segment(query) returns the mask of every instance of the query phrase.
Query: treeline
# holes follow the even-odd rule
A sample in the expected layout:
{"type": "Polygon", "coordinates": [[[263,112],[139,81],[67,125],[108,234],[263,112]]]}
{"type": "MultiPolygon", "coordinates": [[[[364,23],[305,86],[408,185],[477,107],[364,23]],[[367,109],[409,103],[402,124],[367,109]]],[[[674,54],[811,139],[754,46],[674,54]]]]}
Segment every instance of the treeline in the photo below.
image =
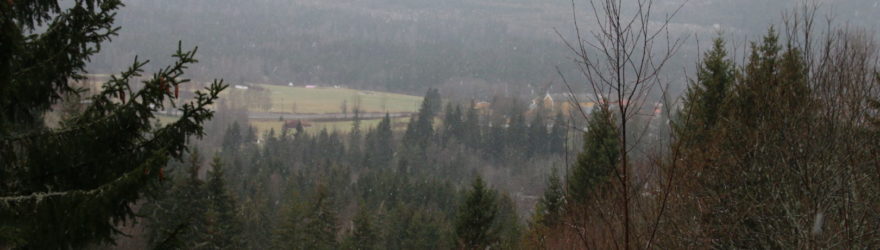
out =
{"type": "Polygon", "coordinates": [[[386,115],[375,128],[362,128],[355,107],[353,128],[346,133],[323,130],[316,134],[305,133],[301,125],[278,132],[271,130],[259,137],[254,129],[233,123],[226,130],[205,178],[200,175],[204,160],[194,151],[185,162],[169,168],[179,170],[162,186],[160,194],[143,206],[140,213],[146,217],[150,246],[174,245],[185,248],[378,249],[448,248],[486,246],[516,249],[525,230],[517,200],[505,191],[498,191],[479,177],[491,165],[506,171],[546,173],[546,169],[520,169],[539,159],[559,159],[564,151],[567,130],[560,114],[534,110],[527,121],[524,107],[509,109],[511,113],[498,112],[495,116],[500,122],[490,122],[491,116],[484,114],[471,103],[463,105],[448,103],[444,106],[438,90],[432,89],[427,92],[419,112],[411,118],[405,131],[398,133],[393,128],[393,120],[386,115]]]}
{"type": "MultiPolygon", "coordinates": [[[[670,140],[638,140],[643,135],[662,134],[656,123],[638,124],[636,117],[644,117],[623,94],[650,78],[587,83],[607,85],[621,100],[598,99],[599,106],[582,114],[586,127],[577,159],[564,171],[549,170],[568,160],[566,152],[578,137],[556,138],[564,128],[581,126],[537,102],[534,109],[495,100],[490,110],[474,104],[444,106],[438,90],[429,90],[418,114],[410,118],[405,132],[397,133],[389,116],[375,128],[361,128],[358,118],[348,134],[325,130],[312,136],[300,128],[257,135],[253,127],[231,124],[216,143],[195,149],[214,115],[218,97],[229,86],[218,80],[188,100],[181,100],[177,90],[186,82],[183,71],[196,62],[195,51],[178,47],[171,65],[159,70],[137,87],[130,83],[140,79],[145,62],[135,61],[129,69],[110,79],[80,107],[63,107],[68,96],[82,93],[70,80],[82,80],[86,63],[114,33],[113,16],[121,1],[78,1],[63,9],[56,1],[0,2],[2,41],[0,72],[0,92],[0,187],[0,249],[71,249],[108,247],[123,240],[134,226],[146,228],[149,248],[319,249],[516,248],[576,249],[581,248],[739,248],[750,249],[821,248],[880,249],[880,74],[880,50],[870,32],[832,25],[819,37],[813,28],[812,9],[789,18],[779,34],[772,27],[762,39],[751,43],[743,62],[734,61],[723,39],[717,39],[699,63],[682,104],[659,118],[670,117],[670,140]],[[542,196],[529,197],[536,186],[524,181],[550,171],[542,196]],[[163,126],[153,114],[166,108],[179,110],[180,118],[163,126]],[[521,211],[533,209],[530,220],[523,224],[521,211]],[[633,133],[633,126],[643,126],[645,133],[633,133]],[[59,115],[58,122],[47,122],[51,115],[59,115]],[[201,151],[213,156],[208,165],[201,151]]],[[[605,31],[607,43],[626,46],[626,34],[649,34],[605,31]]],[[[608,74],[606,64],[582,61],[597,74],[608,74]]],[[[611,73],[632,74],[616,60],[611,73]]],[[[637,47],[617,46],[614,53],[627,54],[637,47]]],[[[617,8],[605,8],[605,14],[621,14],[617,8]]]]}
{"type": "MultiPolygon", "coordinates": [[[[312,136],[299,127],[257,136],[254,129],[233,124],[226,129],[214,165],[222,166],[231,199],[199,180],[216,183],[216,169],[203,178],[195,171],[175,173],[160,196],[144,205],[144,211],[185,203],[169,223],[158,220],[147,222],[154,246],[176,243],[189,249],[217,245],[215,235],[229,233],[230,245],[242,248],[353,249],[465,248],[547,249],[614,248],[625,244],[672,248],[815,248],[819,247],[874,248],[880,244],[878,163],[880,131],[877,48],[864,32],[842,29],[817,39],[805,31],[786,27],[783,37],[772,27],[762,39],[751,43],[744,61],[737,63],[721,37],[703,55],[680,105],[666,105],[674,110],[652,110],[652,118],[640,125],[635,118],[627,124],[646,132],[626,135],[620,119],[629,119],[616,109],[621,103],[601,101],[575,121],[539,102],[528,108],[519,100],[494,100],[490,109],[473,103],[444,103],[437,89],[428,90],[419,112],[410,118],[404,131],[395,131],[395,122],[386,116],[375,128],[361,128],[358,118],[348,133],[324,130],[312,136]],[[503,183],[542,176],[543,193],[535,197],[503,183]],[[566,148],[579,147],[580,151],[567,167],[566,148]],[[232,204],[234,217],[210,211],[232,204]],[[668,131],[668,139],[623,140],[632,137],[661,137],[668,131]],[[623,169],[633,174],[630,180],[622,178],[623,169]]],[[[513,185],[536,192],[536,183],[518,183],[513,185]]],[[[192,161],[189,168],[196,169],[200,161],[192,161]]]]}
{"type": "Polygon", "coordinates": [[[704,54],[680,106],[671,121],[672,143],[651,146],[665,148],[644,159],[630,158],[630,165],[623,164],[622,151],[639,144],[631,142],[623,147],[619,114],[614,106],[601,106],[590,118],[583,149],[567,180],[551,179],[539,205],[527,243],[529,247],[551,249],[584,248],[614,248],[622,245],[651,246],[662,248],[741,248],[745,249],[804,248],[876,248],[880,243],[878,227],[879,183],[877,154],[880,150],[880,123],[877,87],[880,82],[877,61],[877,48],[870,36],[859,30],[837,29],[820,37],[813,36],[808,21],[789,19],[783,37],[772,27],[760,41],[751,42],[746,60],[738,65],[728,53],[729,48],[721,37],[715,40],[712,48],[704,54]],[[639,176],[624,186],[620,174],[625,168],[639,176]],[[633,236],[624,238],[625,232],[633,236]]]}
{"type": "MultiPolygon", "coordinates": [[[[242,239],[248,247],[337,248],[505,248],[569,249],[574,248],[611,248],[625,244],[654,246],[664,248],[811,248],[818,247],[875,248],[880,244],[878,163],[880,132],[877,50],[871,37],[858,30],[839,29],[817,39],[807,30],[786,26],[782,36],[772,27],[763,38],[750,44],[747,58],[737,64],[724,40],[719,37],[702,57],[680,105],[668,113],[669,140],[627,140],[620,122],[624,118],[611,102],[601,102],[590,112],[584,112],[586,128],[576,160],[567,169],[552,171],[534,208],[519,206],[519,193],[504,188],[499,193],[479,177],[500,169],[516,173],[508,176],[527,176],[530,168],[547,170],[561,165],[557,161],[574,139],[569,137],[564,116],[540,105],[530,110],[516,104],[484,112],[474,104],[442,103],[438,91],[429,90],[418,114],[411,117],[403,134],[394,133],[391,119],[385,118],[379,126],[362,131],[357,122],[348,135],[324,131],[315,136],[296,131],[269,132],[258,145],[252,139],[237,140],[237,134],[254,134],[234,125],[228,130],[220,158],[232,165],[229,178],[240,202],[237,211],[245,228],[242,239]],[[635,177],[626,181],[621,174],[624,169],[635,177]],[[520,211],[533,210],[527,220],[520,211]],[[637,154],[629,150],[657,149],[637,154]]],[[[645,126],[646,134],[661,134],[663,129],[653,124],[645,126]]]]}

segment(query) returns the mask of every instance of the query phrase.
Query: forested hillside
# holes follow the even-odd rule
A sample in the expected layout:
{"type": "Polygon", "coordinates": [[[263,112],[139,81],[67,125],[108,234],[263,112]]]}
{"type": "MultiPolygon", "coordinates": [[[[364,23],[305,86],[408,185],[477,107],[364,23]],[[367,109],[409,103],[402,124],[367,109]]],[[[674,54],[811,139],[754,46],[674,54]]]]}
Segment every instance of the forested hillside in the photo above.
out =
{"type": "MultiPolygon", "coordinates": [[[[539,90],[551,80],[557,93],[563,91],[555,66],[574,78],[577,74],[569,53],[554,30],[571,39],[574,33],[570,0],[488,0],[424,1],[376,0],[358,1],[260,0],[244,3],[226,0],[146,1],[128,1],[119,14],[120,36],[107,46],[90,66],[94,71],[113,72],[137,55],[154,60],[163,60],[176,40],[200,44],[202,61],[190,71],[197,78],[223,77],[232,82],[247,82],[343,85],[359,88],[419,94],[429,87],[475,85],[478,90],[509,89],[508,93],[528,94],[529,89],[539,90]],[[175,38],[164,42],[157,38],[171,35],[175,38]]],[[[671,13],[681,7],[669,29],[675,35],[699,35],[687,37],[687,46],[670,70],[678,73],[698,58],[696,39],[709,40],[717,34],[716,26],[737,45],[760,36],[768,23],[779,23],[782,12],[789,11],[799,1],[727,0],[689,1],[684,7],[679,0],[664,0],[655,2],[656,15],[651,17],[654,22],[662,21],[664,13],[671,13]]],[[[880,7],[872,0],[850,0],[846,1],[821,1],[832,16],[863,27],[875,27],[879,24],[870,16],[880,15],[880,7]]],[[[586,28],[592,27],[593,14],[588,2],[576,2],[581,24],[586,28]]],[[[472,94],[466,98],[485,97],[492,94],[472,94]]]]}
{"type": "Polygon", "coordinates": [[[873,17],[880,9],[877,2],[858,0],[795,4],[791,1],[656,0],[614,1],[469,0],[317,0],[236,2],[231,0],[133,1],[124,6],[120,0],[44,1],[0,1],[0,249],[734,249],[879,249],[880,241],[880,46],[873,17]]]}

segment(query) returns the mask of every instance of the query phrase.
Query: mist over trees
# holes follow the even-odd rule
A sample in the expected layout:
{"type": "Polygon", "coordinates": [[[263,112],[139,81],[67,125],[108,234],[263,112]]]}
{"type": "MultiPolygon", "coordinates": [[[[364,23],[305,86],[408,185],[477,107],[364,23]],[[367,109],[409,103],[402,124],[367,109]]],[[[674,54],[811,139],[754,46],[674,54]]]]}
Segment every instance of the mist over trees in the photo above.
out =
{"type": "MultiPolygon", "coordinates": [[[[425,1],[420,0],[318,1],[301,0],[289,1],[252,1],[247,4],[226,0],[150,1],[134,0],[119,12],[120,36],[105,47],[90,68],[98,72],[112,72],[136,55],[153,60],[162,60],[174,41],[162,42],[153,38],[173,34],[180,40],[198,42],[202,61],[191,70],[194,77],[207,78],[218,74],[233,82],[246,82],[344,85],[353,87],[419,94],[429,87],[441,88],[452,98],[454,88],[473,88],[482,92],[496,91],[522,93],[553,80],[555,92],[564,92],[555,68],[560,67],[569,77],[578,77],[567,50],[560,44],[556,30],[567,36],[574,32],[571,16],[571,3],[567,1],[524,0],[516,1],[489,0],[425,1]]],[[[702,40],[710,40],[720,29],[737,45],[761,36],[767,24],[779,22],[779,15],[801,1],[795,0],[772,1],[754,0],[718,1],[700,0],[683,5],[670,26],[673,34],[698,34],[702,40]]],[[[880,14],[880,8],[872,0],[850,0],[825,3],[836,18],[845,18],[854,25],[875,27],[879,24],[871,17],[880,14]]],[[[700,56],[694,39],[688,39],[686,48],[676,55],[671,73],[678,74],[700,56]]],[[[654,3],[655,13],[673,13],[683,1],[664,0],[654,3]]],[[[593,16],[588,3],[577,4],[578,12],[585,16],[593,16]]],[[[661,22],[664,15],[653,15],[652,21],[661,22]]],[[[624,2],[625,9],[633,9],[634,2],[624,2]]],[[[493,93],[476,93],[478,97],[488,97],[493,93]]],[[[585,28],[594,28],[590,22],[582,22],[585,28]]],[[[472,91],[463,98],[475,98],[472,91]]]]}
{"type": "Polygon", "coordinates": [[[850,22],[822,18],[825,13],[847,13],[857,17],[878,12],[877,2],[857,0],[832,4],[829,12],[821,5],[796,5],[790,1],[681,1],[661,0],[564,2],[480,0],[255,1],[249,4],[227,1],[140,1],[88,0],[62,4],[55,1],[0,1],[0,187],[0,249],[702,249],[803,249],[826,248],[871,249],[880,247],[880,51],[872,21],[863,18],[850,22]],[[304,115],[293,112],[272,113],[272,99],[284,96],[254,83],[293,85],[316,84],[328,89],[351,87],[421,94],[419,109],[412,113],[366,113],[361,105],[363,91],[328,108],[341,111],[333,127],[312,127],[318,120],[276,118],[272,115],[304,115]],[[203,49],[185,50],[181,41],[167,66],[145,74],[155,63],[128,56],[169,54],[163,40],[192,39],[203,49]],[[239,86],[229,91],[223,81],[189,81],[189,77],[225,76],[239,86]],[[122,65],[131,65],[122,72],[93,81],[87,73],[104,73],[122,65]],[[571,29],[552,30],[554,23],[573,22],[571,29]],[[279,128],[251,115],[270,115],[279,128]],[[129,30],[116,37],[117,25],[129,30]],[[752,18],[766,13],[777,19],[752,18]]]}

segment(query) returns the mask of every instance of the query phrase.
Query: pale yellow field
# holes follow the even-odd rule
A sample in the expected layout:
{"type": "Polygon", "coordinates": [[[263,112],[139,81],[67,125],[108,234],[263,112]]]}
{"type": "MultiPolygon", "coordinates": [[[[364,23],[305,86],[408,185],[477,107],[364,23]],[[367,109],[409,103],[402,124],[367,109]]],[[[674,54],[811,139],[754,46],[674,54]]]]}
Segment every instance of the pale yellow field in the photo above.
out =
{"type": "MultiPolygon", "coordinates": [[[[408,112],[417,112],[422,101],[422,97],[399,94],[341,88],[310,88],[275,85],[257,84],[257,88],[246,90],[235,89],[231,87],[221,95],[225,98],[233,91],[238,91],[237,94],[243,94],[247,91],[261,91],[256,89],[262,88],[264,92],[268,91],[273,106],[267,111],[281,113],[310,113],[314,114],[331,113],[341,113],[341,107],[344,100],[347,104],[348,112],[351,113],[355,104],[359,102],[361,110],[365,112],[387,112],[391,113],[408,112]],[[292,108],[296,103],[296,109],[292,108]]],[[[307,133],[316,134],[325,128],[329,131],[337,131],[346,135],[350,130],[353,122],[349,121],[315,122],[310,121],[312,126],[304,128],[307,133]]],[[[276,119],[251,119],[250,124],[256,128],[260,136],[271,129],[275,130],[276,134],[281,132],[283,122],[276,119]]],[[[405,124],[409,121],[409,117],[393,118],[394,130],[405,130],[405,124]]],[[[377,125],[382,119],[372,119],[370,120],[362,120],[362,132],[377,125]]],[[[166,124],[175,120],[175,117],[156,115],[161,124],[166,124]]],[[[265,110],[252,106],[250,112],[267,112],[265,110]]]]}
{"type": "Polygon", "coordinates": [[[302,113],[341,113],[341,107],[344,99],[346,102],[350,113],[358,98],[360,101],[360,109],[366,112],[388,112],[392,113],[403,112],[417,112],[423,98],[415,96],[382,92],[366,91],[342,88],[319,88],[309,89],[302,87],[294,87],[274,85],[258,85],[261,87],[270,91],[272,103],[271,112],[302,113]],[[295,102],[296,110],[292,110],[295,102]]]}

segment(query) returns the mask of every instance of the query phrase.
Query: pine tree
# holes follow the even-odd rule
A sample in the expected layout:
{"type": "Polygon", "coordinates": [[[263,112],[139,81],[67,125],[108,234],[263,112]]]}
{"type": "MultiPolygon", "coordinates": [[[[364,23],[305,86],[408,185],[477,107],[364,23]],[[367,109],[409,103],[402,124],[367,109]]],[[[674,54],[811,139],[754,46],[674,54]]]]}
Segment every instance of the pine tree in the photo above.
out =
{"type": "Polygon", "coordinates": [[[550,233],[553,228],[563,221],[562,217],[564,213],[565,203],[565,197],[564,188],[560,180],[556,169],[554,167],[548,179],[547,187],[535,206],[535,211],[529,224],[529,230],[525,237],[525,241],[521,242],[529,249],[547,248],[545,246],[547,239],[555,236],[550,233]]]}
{"type": "Polygon", "coordinates": [[[53,128],[49,128],[43,118],[64,95],[86,93],[71,83],[87,78],[83,75],[90,59],[119,29],[113,26],[116,11],[123,5],[117,0],[96,0],[68,2],[49,1],[7,1],[0,4],[0,124],[0,209],[0,242],[11,248],[46,249],[82,248],[88,245],[110,243],[119,232],[115,225],[130,221],[135,217],[131,205],[142,198],[148,187],[163,177],[163,168],[170,159],[180,159],[185,151],[187,137],[203,135],[203,124],[214,114],[208,108],[226,86],[216,81],[204,92],[197,92],[194,102],[176,103],[178,85],[188,82],[182,75],[187,66],[196,62],[193,51],[185,51],[179,46],[174,63],[146,78],[142,88],[134,88],[129,83],[141,75],[146,62],[137,60],[125,71],[115,75],[90,99],[91,103],[78,114],[68,117],[53,128]],[[179,109],[182,115],[178,120],[163,127],[154,127],[154,112],[166,107],[179,109]]]}
{"type": "Polygon", "coordinates": [[[450,141],[454,138],[457,140],[460,139],[461,124],[462,122],[461,111],[459,106],[453,106],[452,103],[447,103],[445,110],[445,116],[443,122],[444,127],[442,136],[444,144],[450,141]]]}
{"type": "Polygon", "coordinates": [[[189,155],[187,171],[170,188],[165,195],[159,199],[151,201],[145,205],[141,212],[147,220],[147,227],[151,245],[156,247],[172,245],[181,248],[193,248],[206,245],[208,241],[207,228],[209,224],[206,215],[209,206],[205,185],[198,177],[198,172],[200,171],[202,158],[197,150],[193,150],[189,155]]]}
{"type": "Polygon", "coordinates": [[[555,168],[554,167],[548,179],[548,185],[543,195],[539,200],[536,206],[536,211],[534,219],[535,222],[545,226],[554,226],[560,221],[565,203],[565,194],[559,177],[555,168]]]}
{"type": "Polygon", "coordinates": [[[771,97],[772,88],[778,83],[779,53],[781,49],[778,43],[778,35],[772,27],[771,27],[761,44],[755,43],[751,44],[752,51],[748,62],[739,78],[738,82],[733,91],[734,99],[731,100],[731,107],[730,113],[727,118],[740,122],[745,126],[751,127],[770,118],[768,112],[772,112],[771,101],[763,98],[771,97]]]}
{"type": "Polygon", "coordinates": [[[509,115],[510,119],[506,133],[507,134],[505,142],[511,149],[520,150],[520,152],[525,152],[530,147],[529,143],[528,126],[526,122],[523,110],[515,103],[514,104],[509,115]]]}
{"type": "Polygon", "coordinates": [[[464,137],[463,115],[460,104],[455,106],[452,117],[453,121],[451,125],[451,129],[452,137],[456,139],[461,144],[464,137]]]}
{"type": "Polygon", "coordinates": [[[486,154],[494,159],[502,159],[502,154],[506,149],[510,147],[506,142],[508,138],[506,131],[500,124],[496,124],[487,128],[486,139],[482,145],[484,150],[486,154]]]}
{"type": "Polygon", "coordinates": [[[559,112],[554,119],[552,128],[550,134],[548,149],[551,153],[564,153],[565,149],[567,137],[567,125],[565,124],[566,120],[561,112],[559,112]]]}
{"type": "Polygon", "coordinates": [[[610,178],[618,164],[619,160],[619,139],[617,129],[613,123],[612,112],[605,106],[597,106],[590,117],[588,123],[588,130],[584,135],[584,140],[583,151],[579,154],[576,162],[571,171],[568,183],[568,194],[572,202],[579,203],[583,203],[592,197],[596,189],[610,178]]]}
{"type": "Polygon", "coordinates": [[[476,104],[472,101],[466,113],[463,121],[462,132],[462,138],[459,139],[472,148],[478,148],[482,142],[482,137],[480,125],[479,120],[478,110],[476,108],[476,104]]]}
{"type": "Polygon", "coordinates": [[[549,144],[549,135],[547,131],[547,126],[544,121],[543,111],[539,108],[534,117],[529,127],[527,137],[528,135],[528,151],[530,155],[535,155],[544,153],[548,151],[547,148],[549,144]]]}
{"type": "Polygon", "coordinates": [[[726,110],[717,130],[720,134],[717,144],[717,165],[703,171],[701,181],[703,187],[698,194],[708,209],[704,215],[708,236],[720,244],[742,248],[770,247],[779,248],[788,245],[769,236],[786,231],[798,230],[799,225],[792,224],[786,217],[812,210],[803,207],[803,200],[790,197],[778,197],[774,194],[786,190],[800,190],[804,187],[789,181],[806,178],[804,171],[810,172],[815,155],[805,146],[810,144],[813,124],[817,122],[813,116],[815,110],[809,85],[806,63],[799,49],[790,45],[785,48],[780,46],[776,32],[771,28],[761,44],[753,43],[751,55],[743,70],[737,77],[737,83],[733,90],[726,110]]]}
{"type": "Polygon", "coordinates": [[[301,246],[306,240],[303,230],[303,224],[305,220],[305,215],[306,205],[301,199],[301,197],[298,192],[294,191],[291,195],[291,200],[282,208],[281,217],[281,221],[273,233],[273,248],[278,249],[305,249],[301,246]]]}
{"type": "Polygon", "coordinates": [[[731,88],[735,82],[733,64],[727,57],[724,40],[720,38],[715,38],[712,49],[704,54],[702,63],[698,69],[696,80],[689,85],[683,101],[683,106],[674,124],[675,130],[680,143],[687,147],[693,147],[705,141],[719,120],[722,115],[723,106],[728,100],[731,88]]]}
{"type": "Polygon", "coordinates": [[[434,117],[440,105],[439,95],[435,89],[430,89],[424,98],[417,115],[411,120],[403,139],[405,147],[417,150],[417,152],[422,151],[427,147],[434,135],[433,122],[434,117]]]}
{"type": "Polygon", "coordinates": [[[446,227],[448,223],[443,216],[434,210],[408,204],[404,202],[398,202],[385,216],[385,230],[383,246],[388,249],[450,249],[452,248],[446,227]]]}
{"type": "Polygon", "coordinates": [[[229,153],[234,152],[239,149],[242,142],[241,129],[238,122],[233,122],[233,124],[228,127],[223,137],[222,146],[223,152],[229,153]]]}
{"type": "Polygon", "coordinates": [[[391,125],[391,121],[390,117],[387,112],[385,116],[382,120],[378,125],[376,132],[377,134],[376,139],[376,143],[374,146],[377,151],[376,158],[379,166],[386,166],[390,165],[394,155],[394,142],[393,133],[391,125]]]}
{"type": "Polygon", "coordinates": [[[297,192],[293,192],[291,199],[285,207],[282,217],[282,221],[274,233],[273,242],[273,248],[280,249],[337,249],[336,234],[337,229],[336,222],[336,215],[330,193],[326,189],[324,186],[319,185],[310,199],[303,199],[301,195],[297,192]]]}
{"type": "Polygon", "coordinates": [[[218,156],[215,156],[211,164],[211,169],[207,185],[208,212],[211,216],[207,232],[210,236],[208,247],[210,249],[237,249],[241,247],[240,237],[241,227],[241,223],[237,215],[237,207],[235,201],[229,193],[226,185],[223,164],[218,156]]]}
{"type": "Polygon", "coordinates": [[[424,97],[423,101],[424,105],[422,110],[420,110],[420,113],[424,113],[426,117],[434,118],[438,114],[442,107],[442,100],[438,89],[429,88],[424,97]]]}
{"type": "Polygon", "coordinates": [[[493,249],[517,249],[521,242],[523,228],[519,222],[519,218],[517,214],[517,210],[513,199],[509,196],[505,194],[499,194],[496,201],[497,212],[490,230],[496,232],[497,238],[497,242],[489,247],[493,249]]]}
{"type": "Polygon", "coordinates": [[[365,161],[367,166],[372,167],[388,167],[393,159],[394,153],[394,145],[393,132],[391,128],[391,120],[389,115],[387,112],[385,116],[380,122],[374,131],[373,129],[367,136],[365,150],[365,161]]]}
{"type": "Polygon", "coordinates": [[[361,206],[358,211],[354,219],[354,229],[350,240],[351,244],[350,249],[365,250],[378,249],[377,244],[379,239],[378,238],[377,229],[373,221],[370,211],[363,206],[361,206]]]}
{"type": "Polygon", "coordinates": [[[497,199],[495,191],[487,188],[481,177],[478,176],[473,182],[471,190],[468,191],[463,202],[459,208],[457,214],[457,219],[455,225],[455,229],[460,247],[466,249],[483,249],[498,242],[498,232],[497,228],[493,228],[498,212],[497,199]]]}
{"type": "Polygon", "coordinates": [[[304,249],[335,249],[337,244],[336,239],[336,233],[337,229],[336,222],[336,214],[334,210],[330,194],[324,187],[319,187],[314,198],[311,201],[310,207],[305,215],[304,228],[303,234],[305,236],[304,249]]]}
{"type": "Polygon", "coordinates": [[[190,162],[191,166],[188,170],[188,177],[178,191],[173,199],[180,207],[177,211],[172,210],[171,212],[182,216],[181,220],[175,223],[185,223],[186,228],[179,236],[183,243],[184,248],[194,249],[204,247],[208,242],[208,236],[206,233],[208,230],[208,222],[204,216],[208,211],[209,204],[207,198],[207,190],[203,181],[199,179],[199,173],[201,169],[201,158],[199,152],[194,150],[191,156],[190,162]]]}
{"type": "Polygon", "coordinates": [[[362,162],[363,158],[362,141],[362,134],[360,126],[361,124],[360,112],[361,112],[359,107],[355,107],[353,110],[353,122],[351,130],[349,133],[349,149],[347,154],[351,165],[355,166],[362,162]]]}

